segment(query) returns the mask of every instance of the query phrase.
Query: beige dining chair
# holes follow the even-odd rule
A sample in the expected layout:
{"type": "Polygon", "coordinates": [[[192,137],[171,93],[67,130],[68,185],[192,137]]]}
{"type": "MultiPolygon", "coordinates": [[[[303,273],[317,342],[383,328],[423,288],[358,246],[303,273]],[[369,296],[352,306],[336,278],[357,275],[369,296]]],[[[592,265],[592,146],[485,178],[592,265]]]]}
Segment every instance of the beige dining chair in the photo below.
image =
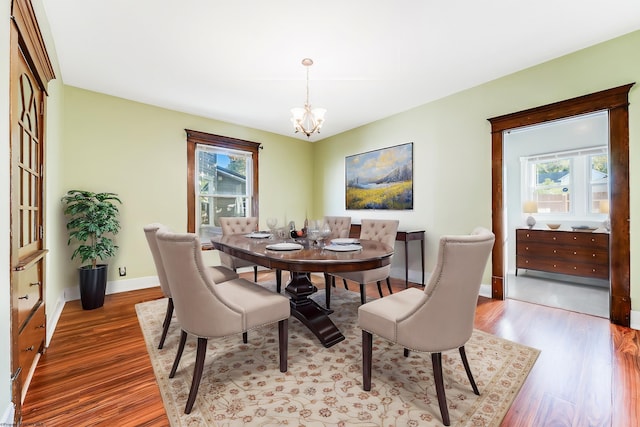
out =
{"type": "MultiPolygon", "coordinates": [[[[381,242],[392,247],[394,246],[399,220],[385,220],[363,219],[361,225],[360,239],[365,240],[372,240],[381,242]]],[[[382,280],[386,281],[389,292],[392,293],[389,275],[390,275],[391,265],[389,265],[375,269],[355,272],[346,272],[332,275],[334,276],[359,283],[362,304],[366,304],[366,296],[365,285],[376,281],[380,297],[383,297],[381,286],[382,280]]],[[[335,279],[332,278],[332,285],[335,279]]]]}
{"type": "Polygon", "coordinates": [[[220,283],[214,283],[203,264],[201,244],[197,235],[192,233],[180,234],[160,230],[156,235],[159,249],[176,311],[176,316],[181,328],[181,335],[176,357],[168,378],[173,378],[176,374],[188,334],[194,335],[197,339],[196,357],[192,382],[185,409],[186,414],[190,413],[194,404],[203,371],[208,339],[223,337],[278,322],[279,346],[279,364],[280,372],[287,372],[288,338],[288,319],[290,315],[290,304],[288,298],[270,291],[248,280],[239,278],[220,283]]]}
{"type": "MultiPolygon", "coordinates": [[[[158,349],[162,349],[165,341],[172,317],[174,307],[170,289],[167,280],[162,260],[159,251],[157,243],[156,234],[160,230],[165,231],[169,231],[167,227],[159,223],[151,223],[144,227],[145,236],[147,240],[153,259],[161,289],[165,297],[168,298],[167,308],[163,325],[163,330],[158,347],[158,349]]],[[[238,278],[237,274],[231,270],[223,266],[210,266],[206,269],[214,282],[219,283],[238,278]]]]}
{"type": "MultiPolygon", "coordinates": [[[[258,230],[258,217],[220,217],[219,220],[223,235],[242,234],[248,234],[258,230]]],[[[221,263],[236,272],[238,268],[248,267],[252,267],[254,272],[254,282],[257,282],[257,272],[258,266],[250,262],[230,255],[222,252],[219,252],[221,263]]]]}
{"type": "Polygon", "coordinates": [[[329,241],[336,238],[348,238],[349,236],[351,225],[351,216],[324,216],[324,222],[328,224],[331,231],[330,236],[325,240],[329,241]]]}
{"type": "Polygon", "coordinates": [[[442,352],[458,348],[468,379],[475,394],[480,395],[469,366],[464,347],[472,334],[478,295],[484,271],[495,240],[494,233],[478,226],[470,235],[458,236],[443,236],[440,240],[437,262],[430,279],[424,289],[409,288],[389,296],[360,306],[358,312],[358,326],[362,329],[363,387],[365,391],[371,390],[372,352],[372,334],[376,335],[404,347],[404,355],[408,356],[410,350],[431,353],[437,395],[443,423],[450,424],[442,372],[442,352]]]}

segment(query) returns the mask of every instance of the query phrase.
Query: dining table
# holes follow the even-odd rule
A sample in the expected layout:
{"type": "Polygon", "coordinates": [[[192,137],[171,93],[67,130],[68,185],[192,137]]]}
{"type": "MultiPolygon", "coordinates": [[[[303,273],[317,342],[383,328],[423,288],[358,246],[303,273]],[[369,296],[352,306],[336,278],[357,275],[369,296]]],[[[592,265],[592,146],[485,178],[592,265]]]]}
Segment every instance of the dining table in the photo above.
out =
{"type": "Polygon", "coordinates": [[[289,271],[291,276],[284,291],[290,300],[292,315],[302,322],[319,340],[323,346],[330,347],[346,338],[328,316],[333,312],[329,307],[331,287],[331,274],[336,273],[369,270],[389,265],[394,251],[393,247],[377,241],[370,240],[348,239],[322,244],[303,238],[296,239],[280,238],[268,233],[252,233],[211,237],[212,248],[276,271],[276,279],[281,281],[281,271],[289,271]],[[319,290],[310,280],[310,273],[323,273],[325,281],[326,303],[327,307],[323,307],[310,297],[319,290]]]}

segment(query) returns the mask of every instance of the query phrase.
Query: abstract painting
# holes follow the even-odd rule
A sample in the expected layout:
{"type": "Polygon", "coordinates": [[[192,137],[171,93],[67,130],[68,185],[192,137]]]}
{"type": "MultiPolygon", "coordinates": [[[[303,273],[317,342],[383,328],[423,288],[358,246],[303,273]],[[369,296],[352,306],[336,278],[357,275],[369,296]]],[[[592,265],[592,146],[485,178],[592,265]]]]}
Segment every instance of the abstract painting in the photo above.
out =
{"type": "Polygon", "coordinates": [[[371,209],[390,210],[413,210],[413,143],[404,144],[353,155],[345,157],[346,189],[346,209],[351,210],[371,209]]]}

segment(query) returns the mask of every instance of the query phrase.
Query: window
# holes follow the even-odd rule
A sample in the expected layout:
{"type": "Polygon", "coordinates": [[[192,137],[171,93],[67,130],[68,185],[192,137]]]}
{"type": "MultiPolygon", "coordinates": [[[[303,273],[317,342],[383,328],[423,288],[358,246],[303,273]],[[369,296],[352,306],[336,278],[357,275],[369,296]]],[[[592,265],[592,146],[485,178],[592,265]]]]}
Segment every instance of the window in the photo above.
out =
{"type": "Polygon", "coordinates": [[[586,217],[601,214],[600,206],[609,200],[608,159],[607,147],[594,147],[566,152],[546,153],[522,159],[523,179],[524,184],[523,193],[523,201],[532,200],[537,202],[538,214],[552,216],[558,215],[562,216],[569,215],[579,217],[586,217]]]}
{"type": "Polygon", "coordinates": [[[188,202],[188,231],[198,233],[202,241],[206,242],[211,236],[220,233],[219,217],[233,217],[258,216],[258,151],[260,144],[252,142],[194,131],[186,129],[187,135],[188,180],[187,185],[188,202]]]}

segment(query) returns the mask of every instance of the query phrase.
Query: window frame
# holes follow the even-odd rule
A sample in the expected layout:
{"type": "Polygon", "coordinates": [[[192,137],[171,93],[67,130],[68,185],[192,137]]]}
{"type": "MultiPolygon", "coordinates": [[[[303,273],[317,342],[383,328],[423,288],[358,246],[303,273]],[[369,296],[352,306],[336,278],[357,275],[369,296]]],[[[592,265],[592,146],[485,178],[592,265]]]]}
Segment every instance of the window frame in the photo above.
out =
{"type": "Polygon", "coordinates": [[[196,149],[197,145],[205,145],[218,148],[247,152],[251,153],[252,163],[252,187],[250,196],[251,202],[251,212],[247,212],[248,216],[259,217],[259,169],[258,152],[261,147],[260,143],[244,140],[187,129],[185,129],[187,137],[187,231],[195,234],[197,207],[195,182],[196,160],[196,149]]]}

